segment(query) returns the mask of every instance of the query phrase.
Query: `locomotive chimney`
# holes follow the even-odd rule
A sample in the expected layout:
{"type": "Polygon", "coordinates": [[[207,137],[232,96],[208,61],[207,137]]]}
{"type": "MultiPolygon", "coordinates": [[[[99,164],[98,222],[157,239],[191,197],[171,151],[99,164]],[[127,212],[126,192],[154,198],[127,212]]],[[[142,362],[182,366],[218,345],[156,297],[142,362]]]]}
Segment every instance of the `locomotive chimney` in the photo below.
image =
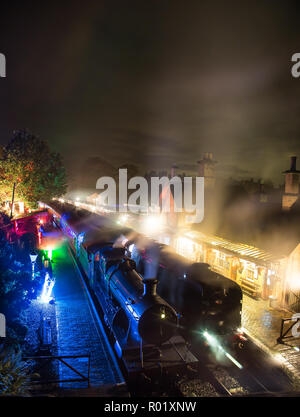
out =
{"type": "Polygon", "coordinates": [[[148,278],[143,280],[144,286],[144,291],[143,296],[145,297],[152,296],[150,297],[158,295],[156,291],[157,289],[158,280],[153,278],[148,278]]]}
{"type": "Polygon", "coordinates": [[[296,163],[297,157],[293,155],[290,160],[291,162],[290,169],[283,172],[285,175],[285,189],[284,193],[282,197],[282,210],[288,211],[295,203],[299,198],[299,177],[300,171],[296,169],[296,163]]]}

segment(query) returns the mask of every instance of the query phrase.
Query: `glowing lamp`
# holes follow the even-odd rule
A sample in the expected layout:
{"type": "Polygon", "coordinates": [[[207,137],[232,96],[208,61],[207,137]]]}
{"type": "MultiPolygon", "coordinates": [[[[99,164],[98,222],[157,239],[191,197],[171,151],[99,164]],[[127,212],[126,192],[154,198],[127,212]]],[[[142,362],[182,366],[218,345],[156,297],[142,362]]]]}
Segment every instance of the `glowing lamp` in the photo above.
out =
{"type": "Polygon", "coordinates": [[[206,331],[205,332],[204,330],[203,335],[208,343],[211,347],[216,349],[223,353],[228,359],[240,369],[244,368],[243,367],[234,357],[224,350],[224,349],[215,337],[210,334],[206,331]]]}
{"type": "Polygon", "coordinates": [[[289,279],[288,281],[291,289],[294,290],[299,290],[300,286],[300,274],[299,272],[294,270],[289,277],[289,279]]]}
{"type": "Polygon", "coordinates": [[[34,264],[35,263],[38,256],[37,254],[31,254],[29,255],[30,257],[31,263],[34,264]]]}
{"type": "Polygon", "coordinates": [[[48,272],[45,274],[45,278],[41,296],[40,299],[43,303],[49,303],[51,300],[51,293],[54,286],[55,280],[51,278],[48,272]]]}
{"type": "Polygon", "coordinates": [[[35,273],[35,263],[38,256],[37,254],[33,253],[29,255],[30,257],[30,259],[32,267],[32,280],[33,280],[35,276],[34,271],[35,273]]]}
{"type": "Polygon", "coordinates": [[[119,220],[116,222],[119,224],[124,224],[126,223],[128,219],[128,215],[122,215],[124,216],[120,216],[119,220]]]}
{"type": "Polygon", "coordinates": [[[51,247],[48,247],[44,249],[46,253],[48,258],[51,260],[52,260],[53,250],[55,250],[51,247]]]}
{"type": "Polygon", "coordinates": [[[158,216],[147,216],[144,221],[143,224],[143,228],[146,233],[151,233],[151,234],[159,231],[163,225],[162,218],[158,216]]]}

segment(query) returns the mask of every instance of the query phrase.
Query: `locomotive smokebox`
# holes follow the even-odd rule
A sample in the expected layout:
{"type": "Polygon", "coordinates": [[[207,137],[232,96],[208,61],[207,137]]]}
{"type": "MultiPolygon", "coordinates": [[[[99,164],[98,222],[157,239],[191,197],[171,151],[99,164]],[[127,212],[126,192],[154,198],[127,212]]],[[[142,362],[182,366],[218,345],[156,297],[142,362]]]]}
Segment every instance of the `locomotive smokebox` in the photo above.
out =
{"type": "Polygon", "coordinates": [[[157,288],[158,280],[155,278],[147,278],[142,281],[144,285],[144,290],[142,299],[142,303],[145,307],[143,313],[140,318],[138,329],[142,339],[149,343],[160,344],[170,339],[174,333],[177,323],[177,315],[174,309],[163,300],[157,293],[157,288]]]}
{"type": "Polygon", "coordinates": [[[127,338],[126,342],[132,345],[139,344],[141,339],[145,342],[153,345],[159,345],[169,340],[173,335],[177,327],[177,315],[175,310],[157,294],[156,290],[158,282],[157,278],[149,278],[143,279],[136,271],[136,265],[131,259],[124,257],[124,253],[116,252],[116,248],[107,247],[100,250],[100,266],[103,278],[103,288],[115,299],[116,305],[119,305],[126,315],[127,319],[122,315],[122,323],[118,322],[118,326],[123,328],[123,331],[127,338]]]}
{"type": "Polygon", "coordinates": [[[157,295],[157,288],[158,280],[154,278],[148,278],[143,280],[144,286],[144,291],[143,295],[144,297],[155,296],[157,295]]]}

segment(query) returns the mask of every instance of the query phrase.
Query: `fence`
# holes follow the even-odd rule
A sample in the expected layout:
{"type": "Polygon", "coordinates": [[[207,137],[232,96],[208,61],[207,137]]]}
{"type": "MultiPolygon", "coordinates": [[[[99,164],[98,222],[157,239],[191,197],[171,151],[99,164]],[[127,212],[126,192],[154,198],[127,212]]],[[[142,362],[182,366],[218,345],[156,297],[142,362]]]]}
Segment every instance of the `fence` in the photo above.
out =
{"type": "Polygon", "coordinates": [[[61,363],[72,370],[75,374],[79,376],[78,378],[60,379],[52,380],[47,378],[42,380],[32,381],[32,384],[52,384],[57,383],[55,384],[70,382],[87,382],[90,388],[90,354],[87,355],[79,355],[57,356],[39,356],[25,357],[24,360],[27,361],[35,361],[40,362],[40,366],[35,369],[36,374],[37,373],[48,364],[55,360],[59,361],[61,363]],[[87,376],[80,372],[64,360],[69,359],[76,359],[78,358],[88,358],[88,363],[87,376]]]}

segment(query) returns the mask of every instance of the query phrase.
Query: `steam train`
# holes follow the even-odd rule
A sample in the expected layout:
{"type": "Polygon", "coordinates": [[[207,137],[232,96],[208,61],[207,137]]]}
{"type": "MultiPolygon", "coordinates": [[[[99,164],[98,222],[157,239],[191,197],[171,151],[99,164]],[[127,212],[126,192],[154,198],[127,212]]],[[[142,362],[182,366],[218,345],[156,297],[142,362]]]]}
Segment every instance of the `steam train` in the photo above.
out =
{"type": "Polygon", "coordinates": [[[144,378],[153,378],[157,376],[182,374],[188,367],[197,366],[197,359],[190,351],[184,338],[178,334],[178,315],[172,306],[156,293],[156,288],[158,281],[154,278],[145,279],[137,272],[134,260],[127,256],[127,248],[121,245],[125,235],[130,236],[134,232],[127,228],[121,228],[112,224],[110,220],[105,217],[94,215],[84,210],[75,209],[69,205],[64,205],[54,202],[48,208],[55,222],[61,229],[67,238],[95,300],[102,311],[104,320],[116,352],[120,359],[128,380],[133,381],[142,374],[144,378]]]}
{"type": "Polygon", "coordinates": [[[227,278],[211,270],[209,265],[204,263],[193,263],[178,254],[170,247],[151,240],[138,237],[127,243],[131,258],[135,261],[138,272],[145,277],[155,275],[159,281],[158,290],[159,294],[180,313],[180,329],[184,337],[192,343],[202,335],[204,330],[216,335],[224,344],[231,348],[242,348],[246,339],[241,330],[242,296],[242,291],[238,284],[227,278]]]}
{"type": "Polygon", "coordinates": [[[107,217],[97,215],[70,205],[51,202],[50,210],[66,236],[88,280],[89,286],[96,296],[104,313],[104,318],[113,337],[116,352],[125,364],[127,373],[133,375],[148,367],[149,373],[156,367],[158,356],[160,365],[165,362],[165,367],[169,369],[171,361],[177,370],[188,363],[195,363],[196,359],[186,347],[185,340],[197,347],[198,341],[205,342],[203,334],[207,332],[214,335],[222,344],[232,349],[243,347],[246,339],[240,330],[241,324],[242,292],[238,284],[211,270],[208,264],[193,263],[176,253],[168,246],[158,243],[135,232],[129,228],[118,226],[107,217]],[[173,343],[179,350],[179,354],[174,354],[173,343]],[[137,361],[141,365],[138,372],[137,361]]]}

